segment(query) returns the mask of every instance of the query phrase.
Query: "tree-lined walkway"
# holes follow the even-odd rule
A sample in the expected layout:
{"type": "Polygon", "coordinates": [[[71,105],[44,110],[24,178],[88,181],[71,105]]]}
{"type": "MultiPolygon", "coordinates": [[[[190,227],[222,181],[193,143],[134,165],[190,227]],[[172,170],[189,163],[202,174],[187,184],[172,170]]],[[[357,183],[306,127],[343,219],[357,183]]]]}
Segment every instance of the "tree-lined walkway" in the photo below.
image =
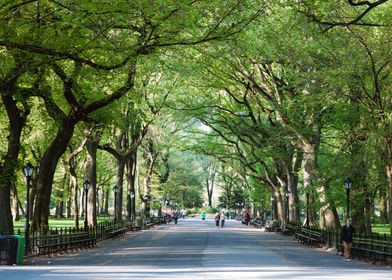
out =
{"type": "Polygon", "coordinates": [[[1,267],[0,272],[0,278],[9,280],[24,279],[56,280],[63,279],[214,279],[342,279],[390,279],[392,270],[372,266],[368,264],[355,261],[346,262],[339,256],[319,250],[306,247],[300,245],[290,238],[273,233],[265,233],[251,227],[246,227],[237,222],[227,220],[227,228],[216,228],[212,220],[203,224],[197,219],[180,220],[178,225],[167,225],[159,226],[155,230],[133,233],[121,239],[104,241],[97,248],[62,257],[33,259],[30,265],[18,267],[1,267]]]}

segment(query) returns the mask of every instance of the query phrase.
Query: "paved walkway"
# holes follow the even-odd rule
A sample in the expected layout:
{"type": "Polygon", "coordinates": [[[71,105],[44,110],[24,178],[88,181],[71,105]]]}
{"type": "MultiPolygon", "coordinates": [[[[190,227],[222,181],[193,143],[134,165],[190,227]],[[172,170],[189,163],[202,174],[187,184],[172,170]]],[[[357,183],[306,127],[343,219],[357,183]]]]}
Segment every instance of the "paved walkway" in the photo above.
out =
{"type": "Polygon", "coordinates": [[[0,279],[9,280],[32,279],[43,280],[116,279],[259,279],[354,279],[358,280],[367,279],[392,279],[392,270],[373,266],[369,264],[356,261],[347,262],[333,252],[329,252],[300,245],[292,238],[273,233],[265,233],[257,229],[245,226],[235,221],[226,221],[226,228],[216,228],[213,221],[208,220],[203,224],[198,220],[187,219],[181,221],[176,225],[164,225],[148,231],[131,233],[122,238],[114,240],[109,240],[99,243],[97,248],[78,252],[74,254],[52,258],[42,257],[32,259],[27,265],[10,267],[0,267],[0,279]]]}

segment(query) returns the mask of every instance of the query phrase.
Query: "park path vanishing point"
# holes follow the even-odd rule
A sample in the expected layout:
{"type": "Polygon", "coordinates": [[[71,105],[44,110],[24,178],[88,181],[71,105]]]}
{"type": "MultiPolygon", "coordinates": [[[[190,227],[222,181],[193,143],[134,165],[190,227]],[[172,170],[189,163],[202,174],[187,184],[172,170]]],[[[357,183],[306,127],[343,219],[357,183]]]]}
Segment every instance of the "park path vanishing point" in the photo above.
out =
{"type": "Polygon", "coordinates": [[[252,227],[247,227],[236,221],[226,220],[226,228],[216,228],[214,221],[208,220],[203,224],[197,219],[179,220],[178,225],[173,224],[158,226],[152,230],[128,233],[125,237],[114,240],[107,240],[98,244],[96,248],[77,252],[66,256],[59,256],[51,258],[41,257],[31,259],[28,264],[22,266],[0,267],[0,280],[19,280],[23,279],[48,280],[112,279],[116,280],[135,279],[276,279],[354,279],[358,280],[367,279],[392,279],[392,270],[385,267],[377,267],[363,262],[355,261],[347,262],[333,252],[329,252],[319,249],[310,248],[299,244],[291,238],[272,233],[266,233],[252,227]]]}

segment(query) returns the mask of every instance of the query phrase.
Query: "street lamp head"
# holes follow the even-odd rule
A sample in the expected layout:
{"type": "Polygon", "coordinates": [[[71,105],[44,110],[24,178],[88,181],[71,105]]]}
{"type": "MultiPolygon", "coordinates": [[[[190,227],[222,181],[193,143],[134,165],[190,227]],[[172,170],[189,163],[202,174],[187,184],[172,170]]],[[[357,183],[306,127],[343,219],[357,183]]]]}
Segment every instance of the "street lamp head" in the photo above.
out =
{"type": "Polygon", "coordinates": [[[352,185],[352,180],[351,182],[350,178],[347,178],[344,183],[345,185],[346,190],[350,190],[352,185]]]}
{"type": "Polygon", "coordinates": [[[116,185],[113,187],[114,194],[115,193],[117,193],[119,189],[116,185]]]}
{"type": "Polygon", "coordinates": [[[31,178],[33,174],[34,168],[30,162],[27,162],[27,163],[23,165],[23,172],[26,178],[29,179],[31,178]]]}
{"type": "Polygon", "coordinates": [[[130,194],[130,198],[132,199],[135,198],[135,195],[132,191],[130,194]]]}
{"type": "Polygon", "coordinates": [[[286,189],[285,194],[286,198],[288,198],[290,194],[291,193],[287,190],[286,189]]]}
{"type": "Polygon", "coordinates": [[[83,183],[83,189],[87,192],[89,190],[91,182],[90,184],[90,182],[87,178],[83,183]]]}

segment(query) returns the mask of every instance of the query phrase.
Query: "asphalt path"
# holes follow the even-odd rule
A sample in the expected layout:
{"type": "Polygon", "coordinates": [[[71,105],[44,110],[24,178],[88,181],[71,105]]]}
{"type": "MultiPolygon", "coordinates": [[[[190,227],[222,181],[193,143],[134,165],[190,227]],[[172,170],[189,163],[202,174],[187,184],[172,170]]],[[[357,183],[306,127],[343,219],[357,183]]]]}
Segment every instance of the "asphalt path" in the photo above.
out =
{"type": "Polygon", "coordinates": [[[263,232],[252,227],[247,227],[236,221],[227,220],[225,228],[216,228],[214,221],[208,220],[203,224],[200,220],[192,219],[179,220],[177,225],[172,224],[158,226],[151,230],[130,233],[122,238],[100,242],[96,248],[77,252],[62,256],[32,258],[22,266],[0,267],[0,280],[12,280],[29,279],[46,280],[113,279],[117,280],[134,279],[289,279],[392,279],[392,270],[386,267],[378,267],[371,264],[353,260],[349,262],[345,261],[333,251],[311,248],[299,244],[290,237],[286,237],[279,234],[263,232]]]}

